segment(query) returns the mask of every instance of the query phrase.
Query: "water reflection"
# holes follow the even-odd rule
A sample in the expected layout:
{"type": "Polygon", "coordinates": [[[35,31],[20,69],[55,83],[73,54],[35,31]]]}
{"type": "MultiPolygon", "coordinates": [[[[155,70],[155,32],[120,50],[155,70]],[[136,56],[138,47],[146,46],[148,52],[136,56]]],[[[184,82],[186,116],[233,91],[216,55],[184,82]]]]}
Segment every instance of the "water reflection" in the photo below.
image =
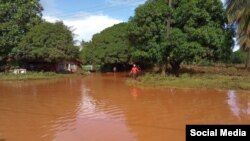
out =
{"type": "Polygon", "coordinates": [[[0,82],[0,139],[20,141],[32,140],[41,141],[61,141],[65,140],[80,141],[94,141],[92,140],[113,141],[121,140],[130,141],[157,141],[168,140],[181,141],[185,140],[185,124],[211,124],[238,123],[243,124],[250,123],[249,114],[250,116],[250,97],[247,93],[232,91],[220,91],[204,89],[186,89],[164,88],[144,88],[125,85],[125,75],[113,74],[91,75],[80,78],[70,78],[53,81],[46,81],[42,82],[38,81],[17,82],[0,82]]]}
{"type": "Polygon", "coordinates": [[[227,94],[228,99],[227,102],[231,111],[233,114],[235,116],[239,118],[246,116],[250,116],[250,98],[249,94],[237,94],[237,92],[233,90],[229,90],[227,94]]]}
{"type": "Polygon", "coordinates": [[[131,94],[134,100],[136,100],[139,94],[139,89],[135,86],[134,85],[131,89],[131,94]]]}
{"type": "MultiPolygon", "coordinates": [[[[97,105],[96,101],[88,94],[91,92],[89,88],[88,88],[83,84],[81,85],[82,97],[81,102],[79,106],[80,108],[77,115],[78,115],[78,118],[83,118],[87,119],[85,118],[92,119],[106,119],[108,115],[103,112],[97,109],[100,109],[96,107],[97,105]]],[[[104,102],[103,104],[105,104],[104,102]]]]}
{"type": "MultiPolygon", "coordinates": [[[[106,94],[106,91],[103,91],[103,86],[102,82],[97,79],[92,79],[94,77],[90,76],[83,81],[81,81],[81,85],[80,89],[81,93],[81,99],[77,107],[77,111],[74,124],[67,130],[63,131],[57,131],[55,136],[53,140],[55,141],[70,140],[79,141],[83,140],[90,141],[96,140],[111,141],[116,141],[122,138],[127,141],[134,141],[133,133],[130,133],[126,124],[124,114],[122,109],[118,105],[114,105],[109,99],[105,98],[106,94]],[[102,89],[93,88],[92,86],[100,87],[102,89]],[[101,89],[103,93],[99,93],[101,89]]],[[[109,88],[105,87],[109,92],[109,88]]]]}
{"type": "Polygon", "coordinates": [[[0,131],[2,135],[6,140],[25,141],[29,140],[44,141],[52,140],[56,137],[58,132],[63,132],[71,130],[74,125],[76,117],[76,106],[79,102],[80,90],[79,92],[80,81],[76,79],[62,79],[64,80],[49,81],[51,80],[31,81],[3,82],[0,82],[0,131]],[[74,87],[74,88],[70,86],[70,82],[74,87]]]}

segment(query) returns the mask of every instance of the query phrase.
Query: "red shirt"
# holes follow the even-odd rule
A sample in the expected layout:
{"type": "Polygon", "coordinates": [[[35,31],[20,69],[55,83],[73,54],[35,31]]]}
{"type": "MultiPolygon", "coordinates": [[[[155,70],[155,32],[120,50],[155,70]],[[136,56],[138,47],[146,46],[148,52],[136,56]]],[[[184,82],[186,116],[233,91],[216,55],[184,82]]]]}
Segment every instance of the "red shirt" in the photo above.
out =
{"type": "Polygon", "coordinates": [[[137,74],[139,70],[138,69],[137,67],[132,67],[131,72],[133,74],[137,74]]]}

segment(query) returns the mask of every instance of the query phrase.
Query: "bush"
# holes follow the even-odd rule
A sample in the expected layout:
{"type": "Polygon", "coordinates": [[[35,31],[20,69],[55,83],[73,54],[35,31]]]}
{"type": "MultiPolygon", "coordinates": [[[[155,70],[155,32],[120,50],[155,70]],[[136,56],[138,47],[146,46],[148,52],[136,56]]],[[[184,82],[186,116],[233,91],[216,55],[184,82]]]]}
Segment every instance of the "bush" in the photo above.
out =
{"type": "Polygon", "coordinates": [[[232,56],[231,61],[233,64],[243,64],[245,61],[247,57],[247,53],[239,50],[235,52],[234,52],[232,56]]]}

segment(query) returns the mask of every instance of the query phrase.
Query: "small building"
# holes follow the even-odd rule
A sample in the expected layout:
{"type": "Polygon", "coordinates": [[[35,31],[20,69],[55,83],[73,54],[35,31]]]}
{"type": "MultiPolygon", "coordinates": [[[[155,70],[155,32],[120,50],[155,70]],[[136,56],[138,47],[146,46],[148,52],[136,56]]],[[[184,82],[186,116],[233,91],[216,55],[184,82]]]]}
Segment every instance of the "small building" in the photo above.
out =
{"type": "Polygon", "coordinates": [[[13,72],[15,74],[26,74],[27,72],[27,70],[25,69],[14,69],[13,72]]]}
{"type": "Polygon", "coordinates": [[[47,71],[58,72],[71,72],[73,73],[77,71],[81,68],[81,62],[76,60],[77,61],[66,60],[68,61],[64,60],[66,61],[50,62],[26,62],[26,64],[24,65],[27,70],[32,71],[42,71],[49,72],[47,71]]]}
{"type": "Polygon", "coordinates": [[[83,70],[90,72],[95,72],[100,70],[101,68],[100,67],[102,66],[98,65],[84,65],[82,66],[83,70]]]}
{"type": "Polygon", "coordinates": [[[81,65],[82,64],[78,61],[60,61],[62,62],[58,62],[56,65],[56,71],[59,72],[76,72],[80,69],[81,65]]]}
{"type": "Polygon", "coordinates": [[[29,71],[38,71],[38,72],[42,71],[46,72],[51,71],[56,71],[56,63],[43,62],[35,61],[29,61],[31,62],[27,62],[24,64],[24,68],[25,68],[29,71]]]}

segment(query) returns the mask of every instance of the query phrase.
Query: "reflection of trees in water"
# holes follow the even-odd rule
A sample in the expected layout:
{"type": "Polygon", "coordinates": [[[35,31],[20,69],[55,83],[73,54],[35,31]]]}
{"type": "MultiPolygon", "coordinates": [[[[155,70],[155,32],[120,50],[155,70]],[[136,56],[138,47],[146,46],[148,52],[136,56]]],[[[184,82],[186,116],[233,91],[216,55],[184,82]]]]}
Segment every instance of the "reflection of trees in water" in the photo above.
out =
{"type": "MultiPolygon", "coordinates": [[[[124,120],[124,122],[117,122],[117,124],[125,124],[130,132],[135,138],[137,140],[149,141],[150,140],[184,140],[185,132],[185,124],[190,123],[208,124],[211,123],[231,123],[232,121],[239,122],[242,121],[235,121],[235,118],[230,117],[231,113],[227,109],[227,104],[224,103],[226,95],[222,92],[214,91],[216,90],[190,89],[158,88],[139,88],[135,86],[126,86],[123,81],[117,78],[116,79],[112,76],[96,76],[92,78],[89,76],[83,80],[84,85],[90,90],[83,100],[87,103],[94,104],[95,111],[101,112],[107,115],[101,118],[108,118],[113,122],[119,120],[124,120]]],[[[118,131],[120,128],[117,128],[118,131]]]]}
{"type": "Polygon", "coordinates": [[[87,118],[89,117],[108,120],[118,119],[123,120],[123,110],[119,109],[121,105],[119,103],[115,104],[111,104],[115,101],[119,102],[118,98],[119,99],[126,100],[127,98],[132,96],[128,95],[130,89],[124,89],[124,84],[119,82],[121,82],[121,79],[116,79],[120,77],[121,77],[118,73],[116,77],[113,77],[113,74],[108,74],[104,75],[97,75],[92,78],[94,76],[89,76],[83,80],[82,89],[81,113],[82,114],[84,114],[83,118],[87,118]],[[92,116],[90,115],[93,114],[92,116]]]}
{"type": "Polygon", "coordinates": [[[126,86],[123,81],[109,77],[96,77],[93,81],[89,76],[89,79],[85,79],[84,83],[90,90],[89,95],[91,98],[92,104],[96,104],[95,109],[103,112],[116,120],[117,120],[117,111],[120,111],[125,122],[130,132],[135,136],[137,140],[145,140],[143,141],[152,140],[184,140],[185,130],[185,124],[189,121],[208,121],[213,122],[217,119],[221,118],[220,114],[222,109],[215,107],[225,99],[224,95],[219,95],[215,100],[210,91],[203,94],[204,91],[183,89],[163,88],[164,89],[139,88],[135,86],[126,86]],[[116,112],[112,111],[112,107],[116,107],[116,112]]]}
{"type": "Polygon", "coordinates": [[[82,96],[81,101],[78,112],[77,113],[78,118],[87,119],[104,119],[108,118],[109,115],[104,113],[102,110],[102,107],[107,103],[104,101],[97,101],[90,95],[91,91],[89,88],[88,88],[83,84],[81,87],[81,92],[82,96]]]}
{"type": "MultiPolygon", "coordinates": [[[[240,107],[234,111],[246,112],[249,116],[249,111],[245,103],[249,103],[249,97],[240,95],[240,99],[238,94],[227,94],[214,91],[165,88],[159,89],[150,89],[125,86],[124,81],[119,78],[119,73],[115,78],[113,74],[108,76],[87,76],[80,81],[73,79],[52,83],[45,85],[34,86],[34,91],[28,87],[22,88],[22,93],[18,98],[12,99],[19,102],[30,101],[30,105],[35,105],[31,111],[35,112],[39,105],[45,108],[37,113],[46,114],[44,119],[38,116],[38,119],[31,119],[36,116],[33,115],[28,119],[33,122],[40,121],[37,125],[41,126],[41,130],[37,131],[37,135],[32,136],[43,136],[39,133],[49,133],[43,138],[49,140],[64,140],[64,137],[73,140],[79,140],[79,137],[89,137],[90,140],[96,136],[103,137],[111,137],[113,133],[121,133],[112,136],[123,135],[118,138],[123,139],[123,136],[128,136],[129,140],[141,140],[145,141],[154,140],[184,140],[185,132],[185,124],[190,123],[228,123],[236,120],[234,117],[230,117],[231,113],[228,109],[227,104],[223,102],[227,96],[231,104],[230,107],[240,107]],[[32,92],[37,94],[31,96],[32,92]],[[25,93],[30,96],[25,96],[25,93]],[[47,132],[44,130],[51,130],[47,132]],[[89,134],[93,135],[92,138],[89,134]]],[[[12,88],[14,93],[21,89],[12,88]]],[[[16,103],[12,100],[10,105],[16,103]]],[[[12,116],[11,120],[16,121],[12,116]]],[[[0,112],[2,106],[0,102],[0,112]]],[[[11,107],[15,108],[16,105],[11,107]]]]}
{"type": "Polygon", "coordinates": [[[235,91],[233,90],[229,90],[227,94],[228,99],[227,102],[231,111],[235,116],[240,118],[246,116],[249,118],[250,114],[250,95],[245,93],[239,94],[235,91]]]}

